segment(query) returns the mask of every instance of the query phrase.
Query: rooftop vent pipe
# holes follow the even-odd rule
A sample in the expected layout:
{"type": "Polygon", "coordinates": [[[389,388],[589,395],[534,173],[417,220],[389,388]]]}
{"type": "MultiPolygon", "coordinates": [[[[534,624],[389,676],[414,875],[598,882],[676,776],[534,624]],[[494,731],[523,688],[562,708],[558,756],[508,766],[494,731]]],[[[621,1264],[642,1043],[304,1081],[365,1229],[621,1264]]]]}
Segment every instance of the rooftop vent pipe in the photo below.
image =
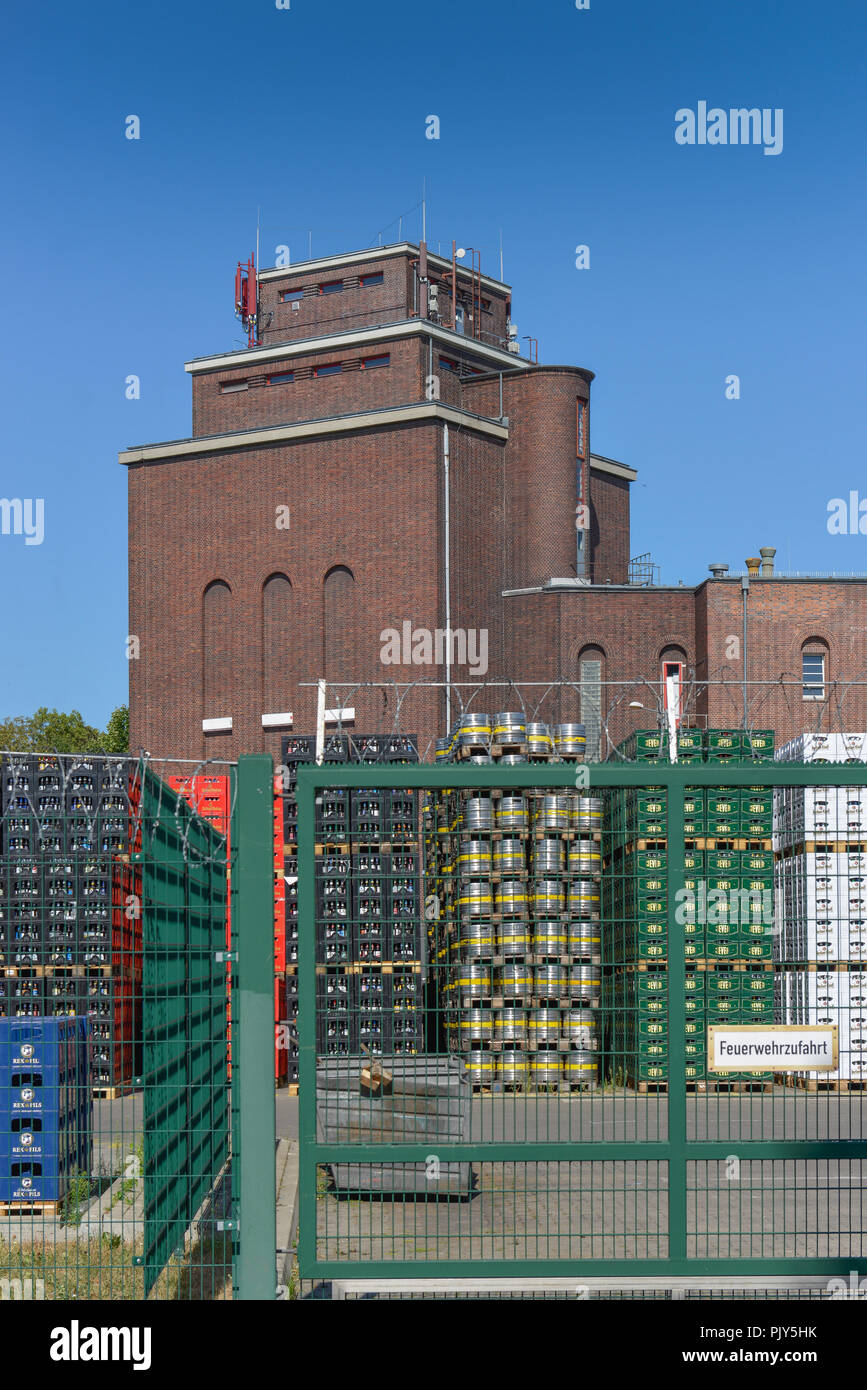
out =
{"type": "Polygon", "coordinates": [[[729,568],[728,564],[718,563],[712,563],[708,567],[714,579],[722,579],[727,573],[729,568]]]}
{"type": "Polygon", "coordinates": [[[761,577],[773,577],[774,573],[774,557],[776,553],[776,548],[772,547],[764,547],[760,549],[760,556],[762,557],[761,572],[761,577]]]}
{"type": "Polygon", "coordinates": [[[759,576],[761,561],[760,557],[748,557],[745,562],[747,567],[748,574],[751,578],[759,576]]]}

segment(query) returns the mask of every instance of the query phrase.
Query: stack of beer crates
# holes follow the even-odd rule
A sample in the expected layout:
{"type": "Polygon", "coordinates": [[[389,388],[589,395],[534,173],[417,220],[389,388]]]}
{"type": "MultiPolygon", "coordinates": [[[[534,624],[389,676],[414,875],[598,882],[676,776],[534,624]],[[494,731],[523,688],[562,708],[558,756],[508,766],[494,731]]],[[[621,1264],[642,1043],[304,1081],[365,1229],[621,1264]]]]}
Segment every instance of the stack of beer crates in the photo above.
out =
{"type": "MultiPolygon", "coordinates": [[[[317,1055],[333,1059],[364,1053],[404,1056],[421,1053],[424,1040],[420,857],[417,791],[387,788],[356,789],[326,788],[316,797],[315,938],[317,989],[317,1055]]],[[[297,1081],[297,1035],[293,1038],[292,1020],[297,1020],[297,804],[294,792],[298,765],[315,761],[315,737],[295,734],[282,740],[282,764],[286,886],[286,1014],[290,1022],[289,1079],[297,1081]]],[[[418,763],[418,740],[413,736],[378,734],[328,735],[323,746],[325,763],[401,764],[418,763]]]]}
{"type": "MultiPolygon", "coordinates": [[[[774,819],[775,871],[780,930],[776,938],[778,1018],[788,1024],[833,1024],[838,1030],[838,1065],[833,1071],[790,1073],[780,1079],[806,1089],[855,1089],[867,1085],[867,790],[859,787],[783,787],[775,791],[774,819]]],[[[785,762],[863,764],[867,759],[867,733],[805,733],[779,750],[778,759],[785,762]]]]}
{"type": "Polygon", "coordinates": [[[92,1104],[89,1081],[88,1026],[86,1018],[8,1017],[0,1019],[0,1216],[9,1217],[20,1211],[56,1213],[73,1176],[92,1172],[92,1104]]]}
{"type": "Polygon", "coordinates": [[[90,1084],[102,1093],[110,1095],[131,1085],[140,1070],[141,920],[132,885],[126,881],[130,802],[130,759],[64,755],[6,754],[0,763],[0,799],[3,815],[0,845],[0,1017],[88,1017],[92,1023],[88,1040],[90,1084]]]}
{"type": "Polygon", "coordinates": [[[605,796],[602,947],[609,1074],[640,1090],[665,1089],[668,1081],[668,983],[669,930],[682,930],[687,967],[685,987],[686,1082],[694,1088],[770,1086],[771,1073],[707,1073],[707,1027],[714,1022],[746,1023],[774,1018],[772,792],[759,787],[740,790],[724,786],[725,765],[767,762],[773,754],[773,731],[680,729],[678,733],[678,763],[709,763],[720,766],[720,786],[686,788],[684,802],[685,896],[668,917],[668,808],[664,786],[652,782],[652,764],[668,760],[667,735],[657,730],[637,730],[615,750],[614,758],[648,764],[648,784],[640,788],[610,789],[605,796]]]}

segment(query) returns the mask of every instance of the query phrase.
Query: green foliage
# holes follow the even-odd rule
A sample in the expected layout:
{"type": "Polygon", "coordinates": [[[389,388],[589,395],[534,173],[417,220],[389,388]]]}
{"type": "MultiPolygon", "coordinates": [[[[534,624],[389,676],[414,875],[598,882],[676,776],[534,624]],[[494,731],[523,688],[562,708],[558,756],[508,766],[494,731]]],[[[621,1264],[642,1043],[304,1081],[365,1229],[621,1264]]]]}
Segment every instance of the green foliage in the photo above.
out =
{"type": "Polygon", "coordinates": [[[67,713],[41,706],[32,716],[14,716],[0,721],[0,748],[21,752],[53,752],[75,754],[103,753],[120,754],[128,751],[129,739],[129,708],[125,705],[114,709],[104,732],[86,723],[78,710],[67,713]]]}

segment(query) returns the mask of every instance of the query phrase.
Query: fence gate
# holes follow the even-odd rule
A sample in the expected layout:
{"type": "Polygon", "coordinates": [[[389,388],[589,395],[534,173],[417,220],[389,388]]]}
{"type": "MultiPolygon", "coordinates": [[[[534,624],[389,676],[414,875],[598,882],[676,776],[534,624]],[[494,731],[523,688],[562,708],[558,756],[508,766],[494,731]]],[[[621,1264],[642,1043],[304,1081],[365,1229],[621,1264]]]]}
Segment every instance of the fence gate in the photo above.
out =
{"type": "MultiPolygon", "coordinates": [[[[806,787],[855,803],[863,796],[865,767],[726,762],[726,766],[612,762],[598,765],[303,767],[298,771],[300,944],[300,1272],[303,1279],[566,1279],[576,1294],[604,1279],[624,1288],[655,1281],[659,1296],[700,1296],[701,1287],[728,1294],[753,1287],[805,1297],[863,1266],[867,1009],[867,806],[863,841],[838,829],[821,835],[795,818],[773,852],[772,791],[783,809],[806,787]],[[314,814],[324,788],[358,790],[370,803],[393,788],[415,788],[421,797],[421,831],[365,845],[361,833],[342,844],[314,814]],[[717,1069],[708,1049],[746,1036],[730,1029],[776,1025],[765,1069],[717,1069]],[[793,1069],[783,1050],[786,1037],[805,1045],[833,1014],[839,1048],[836,1070],[793,1069]],[[411,956],[395,908],[416,869],[423,870],[425,937],[411,956]],[[820,902],[809,896],[798,856],[819,854],[820,902]],[[371,1056],[391,1075],[360,1079],[371,1056]]],[[[821,793],[800,793],[800,804],[816,805],[821,793]]]]}

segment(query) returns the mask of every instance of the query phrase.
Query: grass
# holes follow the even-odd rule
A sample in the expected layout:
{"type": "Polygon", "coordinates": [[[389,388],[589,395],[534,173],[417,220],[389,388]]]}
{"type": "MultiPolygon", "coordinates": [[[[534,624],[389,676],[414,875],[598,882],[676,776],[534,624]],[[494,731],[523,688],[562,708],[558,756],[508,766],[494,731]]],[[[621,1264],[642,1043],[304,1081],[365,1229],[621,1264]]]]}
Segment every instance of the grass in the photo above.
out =
{"type": "MultiPolygon", "coordinates": [[[[85,1240],[70,1239],[64,1244],[8,1241],[0,1235],[0,1277],[43,1280],[47,1300],[141,1300],[145,1298],[144,1268],[132,1262],[142,1251],[142,1241],[124,1242],[120,1236],[105,1234],[85,1240]]],[[[194,1243],[182,1256],[173,1256],[149,1295],[151,1299],[171,1301],[229,1300],[232,1296],[232,1247],[230,1237],[221,1235],[194,1243]]]]}

